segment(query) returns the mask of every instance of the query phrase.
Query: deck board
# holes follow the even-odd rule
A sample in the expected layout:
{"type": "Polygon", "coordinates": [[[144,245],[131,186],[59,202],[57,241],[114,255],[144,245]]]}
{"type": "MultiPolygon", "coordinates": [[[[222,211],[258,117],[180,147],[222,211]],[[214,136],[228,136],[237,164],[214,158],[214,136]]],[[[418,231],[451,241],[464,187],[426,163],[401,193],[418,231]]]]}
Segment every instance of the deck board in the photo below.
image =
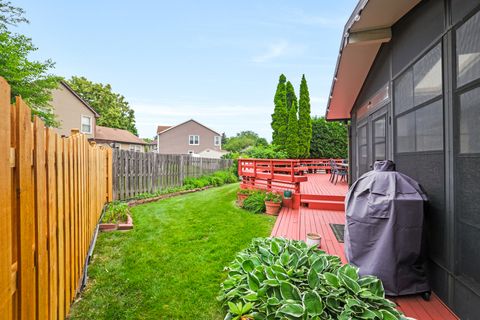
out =
{"type": "MultiPolygon", "coordinates": [[[[282,208],[271,234],[273,237],[283,237],[298,240],[305,240],[307,232],[312,232],[319,233],[322,237],[322,242],[321,249],[328,253],[339,256],[344,264],[346,261],[343,243],[338,242],[329,224],[334,223],[345,224],[345,216],[344,212],[313,209],[302,207],[297,210],[286,208],[282,208]]],[[[392,299],[406,316],[414,318],[418,320],[453,320],[458,319],[439,298],[434,292],[431,297],[430,301],[425,301],[418,295],[414,296],[398,297],[392,299]]],[[[345,195],[348,187],[346,183],[340,182],[334,185],[328,181],[329,175],[323,174],[309,174],[307,182],[301,184],[301,192],[308,194],[337,195],[345,195]]]]}

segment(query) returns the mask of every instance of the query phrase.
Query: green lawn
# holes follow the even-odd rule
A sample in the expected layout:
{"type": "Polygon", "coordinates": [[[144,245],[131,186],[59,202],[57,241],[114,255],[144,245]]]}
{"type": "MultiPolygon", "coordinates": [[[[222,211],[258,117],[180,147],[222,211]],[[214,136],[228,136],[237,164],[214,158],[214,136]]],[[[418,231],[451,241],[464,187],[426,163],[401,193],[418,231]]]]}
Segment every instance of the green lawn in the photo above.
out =
{"type": "Polygon", "coordinates": [[[132,209],[135,229],[126,233],[118,232],[100,234],[96,245],[94,257],[89,269],[89,283],[80,300],[72,306],[71,319],[224,319],[220,304],[215,299],[219,289],[219,285],[224,277],[222,270],[238,251],[248,246],[252,238],[269,235],[275,219],[265,215],[256,215],[237,208],[234,204],[238,183],[139,206],[132,209]]]}

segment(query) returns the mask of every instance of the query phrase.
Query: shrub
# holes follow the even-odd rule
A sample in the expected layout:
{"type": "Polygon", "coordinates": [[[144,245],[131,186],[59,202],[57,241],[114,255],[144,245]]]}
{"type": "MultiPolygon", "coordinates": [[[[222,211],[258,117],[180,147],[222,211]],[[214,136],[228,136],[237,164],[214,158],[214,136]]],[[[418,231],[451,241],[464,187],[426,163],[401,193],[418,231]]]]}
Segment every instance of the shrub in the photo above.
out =
{"type": "Polygon", "coordinates": [[[248,195],[253,194],[251,193],[255,191],[248,189],[239,189],[237,192],[237,194],[244,195],[248,195]]]}
{"type": "Polygon", "coordinates": [[[244,200],[243,204],[243,208],[248,211],[250,211],[254,213],[261,213],[265,212],[266,209],[265,204],[265,192],[259,191],[254,191],[244,200]]]}
{"type": "Polygon", "coordinates": [[[265,197],[265,201],[268,201],[276,203],[281,203],[282,201],[282,197],[279,193],[273,192],[268,192],[265,197]]]}
{"type": "Polygon", "coordinates": [[[128,204],[124,202],[123,202],[116,201],[109,203],[107,207],[103,217],[102,220],[103,223],[111,223],[126,222],[127,220],[127,214],[129,213],[129,209],[128,204]]]}
{"type": "Polygon", "coordinates": [[[348,264],[342,265],[340,257],[329,255],[313,246],[308,248],[304,242],[279,238],[258,238],[253,240],[250,247],[238,253],[235,259],[225,269],[228,273],[228,277],[222,284],[219,298],[227,307],[227,318],[231,318],[243,311],[256,319],[381,319],[389,320],[406,319],[395,308],[395,304],[385,298],[383,286],[380,280],[373,276],[359,277],[357,268],[348,264]]]}

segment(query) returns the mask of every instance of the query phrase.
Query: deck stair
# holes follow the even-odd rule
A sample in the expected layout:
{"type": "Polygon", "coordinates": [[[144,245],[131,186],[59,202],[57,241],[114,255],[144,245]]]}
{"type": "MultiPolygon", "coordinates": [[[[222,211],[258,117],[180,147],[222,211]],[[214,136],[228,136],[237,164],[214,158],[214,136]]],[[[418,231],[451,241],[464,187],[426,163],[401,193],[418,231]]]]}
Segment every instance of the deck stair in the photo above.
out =
{"type": "Polygon", "coordinates": [[[301,205],[307,207],[311,209],[315,209],[337,211],[344,211],[345,209],[344,200],[345,202],[345,196],[341,195],[330,195],[308,194],[301,194],[301,199],[300,201],[301,205]]]}

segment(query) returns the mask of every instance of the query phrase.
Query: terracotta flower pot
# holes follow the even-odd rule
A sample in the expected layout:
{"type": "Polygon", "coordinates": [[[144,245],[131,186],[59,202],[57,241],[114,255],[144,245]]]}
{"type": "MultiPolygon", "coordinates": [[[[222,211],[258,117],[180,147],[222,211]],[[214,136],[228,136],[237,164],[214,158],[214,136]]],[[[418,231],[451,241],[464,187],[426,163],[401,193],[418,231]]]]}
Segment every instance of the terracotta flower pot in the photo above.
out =
{"type": "Polygon", "coordinates": [[[248,195],[247,194],[243,194],[237,193],[237,203],[240,207],[243,206],[243,203],[246,198],[248,198],[248,195]]]}
{"type": "Polygon", "coordinates": [[[279,211],[280,211],[281,205],[280,203],[277,203],[269,201],[265,201],[266,210],[266,214],[270,215],[274,215],[274,216],[278,215],[279,211]]]}

